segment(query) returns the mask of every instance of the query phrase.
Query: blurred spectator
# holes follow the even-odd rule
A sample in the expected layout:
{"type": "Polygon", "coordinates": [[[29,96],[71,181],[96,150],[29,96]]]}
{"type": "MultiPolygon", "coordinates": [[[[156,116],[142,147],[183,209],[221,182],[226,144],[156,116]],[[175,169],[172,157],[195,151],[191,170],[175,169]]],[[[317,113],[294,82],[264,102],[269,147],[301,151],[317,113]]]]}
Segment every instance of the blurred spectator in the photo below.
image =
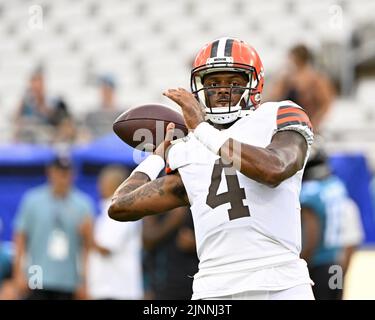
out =
{"type": "Polygon", "coordinates": [[[193,276],[198,270],[198,259],[196,254],[195,241],[192,218],[188,208],[182,207],[173,210],[161,216],[149,216],[144,219],[143,240],[145,251],[145,258],[144,262],[145,272],[145,281],[147,293],[146,299],[169,300],[190,300],[192,296],[192,288],[193,276]]]}
{"type": "Polygon", "coordinates": [[[361,242],[361,232],[358,228],[358,217],[353,209],[354,203],[348,196],[345,185],[340,179],[332,174],[329,166],[327,157],[323,150],[317,149],[313,149],[310,157],[306,165],[300,197],[301,201],[302,228],[303,242],[301,257],[305,259],[308,263],[311,278],[315,284],[313,288],[314,295],[317,300],[334,300],[341,299],[342,295],[342,289],[330,287],[330,279],[333,274],[330,269],[332,265],[337,265],[341,266],[344,274],[350,261],[351,255],[356,246],[361,242]],[[356,220],[356,226],[352,223],[356,220]],[[346,225],[351,222],[351,226],[346,225]]]}
{"type": "MultiPolygon", "coordinates": [[[[12,260],[11,253],[8,247],[7,247],[0,241],[0,288],[4,279],[9,278],[11,271],[12,260]]],[[[0,234],[1,236],[3,226],[2,223],[3,223],[1,217],[0,220],[0,234]]]]}
{"type": "Polygon", "coordinates": [[[16,120],[19,121],[23,118],[27,118],[30,120],[35,119],[37,122],[45,124],[49,122],[49,119],[52,113],[51,107],[46,95],[45,88],[45,83],[44,74],[42,68],[38,68],[31,74],[29,85],[24,96],[23,97],[16,114],[16,120]]]}
{"type": "Polygon", "coordinates": [[[87,196],[73,187],[73,166],[68,158],[58,156],[47,168],[48,183],[27,192],[22,201],[17,215],[15,229],[15,258],[13,274],[20,297],[33,300],[38,299],[82,299],[86,297],[86,265],[88,249],[92,235],[91,227],[91,215],[93,211],[92,203],[87,196]],[[33,274],[39,270],[41,272],[33,274]]]}
{"type": "Polygon", "coordinates": [[[52,127],[50,126],[49,120],[53,112],[51,99],[47,96],[45,88],[45,82],[43,70],[40,66],[31,75],[29,84],[16,112],[15,121],[16,128],[15,137],[16,141],[30,142],[33,143],[41,141],[46,141],[51,134],[52,127]]]}
{"type": "Polygon", "coordinates": [[[19,141],[35,143],[42,142],[62,142],[70,143],[74,141],[75,137],[75,125],[72,117],[69,112],[68,107],[64,99],[60,97],[53,99],[47,96],[45,88],[45,83],[44,74],[42,68],[39,68],[31,74],[29,85],[20,103],[15,117],[16,127],[15,140],[19,141]]]}
{"type": "Polygon", "coordinates": [[[117,106],[116,101],[116,83],[114,78],[110,75],[103,75],[99,77],[98,81],[100,92],[100,101],[99,105],[95,107],[93,111],[87,113],[84,121],[84,125],[89,132],[89,133],[94,139],[102,136],[112,132],[112,127],[114,120],[122,113],[121,109],[117,106]]]}
{"type": "Polygon", "coordinates": [[[76,139],[77,134],[77,130],[75,122],[72,116],[69,111],[69,108],[66,102],[63,98],[60,97],[54,100],[54,108],[49,121],[51,125],[55,128],[55,130],[52,141],[54,143],[65,144],[69,145],[74,143],[76,139]]]}
{"type": "Polygon", "coordinates": [[[90,297],[94,299],[143,299],[142,264],[142,221],[120,223],[109,218],[108,211],[113,194],[119,185],[127,178],[129,174],[124,168],[116,166],[108,166],[101,171],[99,178],[99,190],[101,198],[101,212],[95,221],[93,247],[95,251],[91,253],[89,263],[88,285],[90,297]]]}
{"type": "MultiPolygon", "coordinates": [[[[0,300],[7,300],[16,298],[13,282],[11,280],[12,261],[13,255],[11,246],[7,243],[2,242],[0,241],[0,300]]],[[[2,231],[2,221],[0,217],[0,236],[2,231]]]]}
{"type": "Polygon", "coordinates": [[[297,45],[290,49],[288,58],[289,62],[284,69],[284,74],[281,74],[270,90],[270,96],[266,99],[271,101],[286,100],[290,100],[295,102],[305,109],[308,114],[315,131],[318,132],[324,118],[331,106],[334,96],[334,89],[333,85],[326,76],[316,70],[312,63],[312,54],[305,45],[297,45]]]}

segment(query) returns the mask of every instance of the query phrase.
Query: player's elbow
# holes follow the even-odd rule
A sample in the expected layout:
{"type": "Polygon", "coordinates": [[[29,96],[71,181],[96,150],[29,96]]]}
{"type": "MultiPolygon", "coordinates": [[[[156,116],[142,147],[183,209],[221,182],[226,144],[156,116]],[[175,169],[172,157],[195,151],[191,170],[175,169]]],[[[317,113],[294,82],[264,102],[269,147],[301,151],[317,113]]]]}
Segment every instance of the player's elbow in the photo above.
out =
{"type": "Polygon", "coordinates": [[[278,186],[282,181],[282,169],[278,167],[274,167],[272,168],[268,168],[268,169],[262,176],[262,183],[268,186],[269,187],[274,188],[278,186]]]}
{"type": "Polygon", "coordinates": [[[114,201],[110,206],[108,210],[108,214],[110,218],[117,221],[127,221],[125,220],[124,220],[124,216],[127,217],[124,214],[124,210],[122,210],[120,211],[118,207],[114,201]]]}
{"type": "Polygon", "coordinates": [[[294,175],[297,171],[301,169],[298,163],[297,162],[291,163],[286,163],[282,161],[279,161],[272,166],[268,167],[264,175],[264,183],[269,186],[269,187],[274,188],[278,186],[285,180],[294,175]]]}
{"type": "Polygon", "coordinates": [[[264,181],[264,185],[265,183],[268,187],[272,188],[275,188],[283,181],[276,176],[271,176],[267,177],[264,181]]]}
{"type": "Polygon", "coordinates": [[[118,221],[119,217],[118,211],[116,210],[115,205],[113,202],[108,209],[108,215],[111,219],[116,220],[118,221]]]}
{"type": "Polygon", "coordinates": [[[114,201],[110,206],[108,210],[108,214],[111,219],[124,222],[127,221],[134,221],[140,219],[140,217],[138,217],[125,206],[121,206],[121,207],[114,201]]]}
{"type": "Polygon", "coordinates": [[[286,178],[286,168],[281,164],[267,171],[267,172],[264,176],[264,184],[272,188],[275,188],[281,184],[286,178]]]}

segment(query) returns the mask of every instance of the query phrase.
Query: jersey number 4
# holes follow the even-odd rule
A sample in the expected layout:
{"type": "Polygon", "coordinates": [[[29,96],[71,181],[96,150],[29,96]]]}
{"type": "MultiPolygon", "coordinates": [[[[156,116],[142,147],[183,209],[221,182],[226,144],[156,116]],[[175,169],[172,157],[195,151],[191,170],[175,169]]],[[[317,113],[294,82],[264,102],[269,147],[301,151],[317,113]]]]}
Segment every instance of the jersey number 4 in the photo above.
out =
{"type": "Polygon", "coordinates": [[[244,190],[245,189],[240,187],[237,175],[232,165],[233,164],[223,164],[221,157],[214,165],[212,174],[211,179],[211,183],[206,201],[206,204],[213,209],[221,205],[226,203],[230,203],[232,209],[228,209],[229,220],[232,220],[244,217],[250,216],[249,208],[243,204],[243,200],[246,198],[244,190]],[[217,194],[222,178],[222,174],[223,170],[224,170],[228,191],[220,194],[217,194]]]}

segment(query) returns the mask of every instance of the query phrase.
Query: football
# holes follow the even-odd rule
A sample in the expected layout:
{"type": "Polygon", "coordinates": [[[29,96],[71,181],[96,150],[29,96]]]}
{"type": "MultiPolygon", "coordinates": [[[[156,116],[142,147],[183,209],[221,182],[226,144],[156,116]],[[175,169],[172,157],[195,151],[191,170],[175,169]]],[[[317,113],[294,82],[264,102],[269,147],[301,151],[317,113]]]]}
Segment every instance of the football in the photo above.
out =
{"type": "Polygon", "coordinates": [[[142,150],[152,151],[164,140],[166,127],[171,122],[175,123],[174,139],[178,139],[184,137],[188,132],[182,115],[176,111],[162,104],[146,104],[140,106],[134,107],[121,114],[113,123],[113,130],[121,140],[132,147],[144,151],[142,150]]]}

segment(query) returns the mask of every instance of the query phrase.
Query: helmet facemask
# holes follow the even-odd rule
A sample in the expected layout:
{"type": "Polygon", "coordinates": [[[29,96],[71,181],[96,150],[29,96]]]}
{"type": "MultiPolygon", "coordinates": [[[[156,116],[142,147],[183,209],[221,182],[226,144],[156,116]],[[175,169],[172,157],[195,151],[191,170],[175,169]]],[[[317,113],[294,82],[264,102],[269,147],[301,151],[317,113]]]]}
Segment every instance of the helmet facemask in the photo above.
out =
{"type": "Polygon", "coordinates": [[[206,115],[206,119],[213,123],[220,124],[225,124],[230,123],[242,116],[246,115],[250,110],[254,109],[254,99],[258,96],[260,101],[260,97],[257,90],[258,78],[255,69],[248,65],[234,64],[230,60],[230,62],[211,63],[207,65],[196,68],[192,70],[191,83],[192,92],[201,104],[205,107],[206,115]],[[206,75],[219,72],[232,72],[244,74],[248,81],[246,86],[225,86],[205,87],[203,84],[203,80],[206,75]],[[215,107],[210,105],[209,98],[210,93],[221,88],[227,88],[229,95],[229,105],[224,107],[215,107]],[[236,104],[232,105],[232,94],[241,95],[236,104]]]}

